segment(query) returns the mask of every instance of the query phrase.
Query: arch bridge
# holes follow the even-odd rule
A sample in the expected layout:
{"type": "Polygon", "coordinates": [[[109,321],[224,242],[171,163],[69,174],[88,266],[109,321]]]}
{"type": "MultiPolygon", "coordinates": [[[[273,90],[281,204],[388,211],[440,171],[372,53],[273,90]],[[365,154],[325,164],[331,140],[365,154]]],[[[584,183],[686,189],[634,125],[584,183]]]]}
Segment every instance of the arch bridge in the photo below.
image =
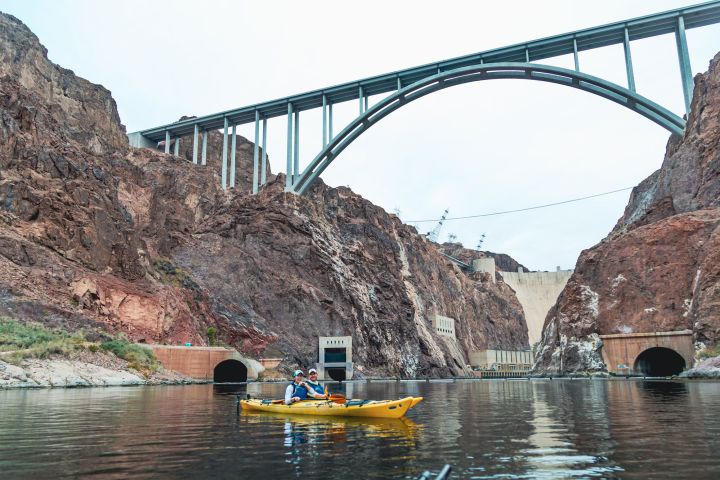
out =
{"type": "Polygon", "coordinates": [[[670,34],[675,36],[686,113],[690,112],[693,84],[686,30],[720,22],[720,0],[696,5],[608,24],[441,61],[261,103],[164,125],[128,134],[132,146],[156,148],[164,140],[165,153],[170,153],[170,145],[174,140],[174,154],[178,156],[180,138],[192,136],[194,164],[207,165],[207,131],[222,129],[223,135],[220,180],[223,188],[235,188],[235,150],[237,125],[255,123],[252,193],[257,193],[260,186],[266,183],[266,165],[267,123],[269,119],[287,115],[287,135],[286,190],[298,194],[304,194],[346,147],[385,116],[415,100],[437,91],[465,83],[496,79],[518,79],[548,82],[583,90],[619,104],[643,116],[674,134],[682,134],[686,123],[683,118],[640,94],[636,88],[630,42],[656,36],[670,34]],[[581,71],[579,52],[623,44],[627,84],[623,86],[581,71]],[[299,147],[300,112],[322,108],[322,150],[301,170],[299,147]],[[358,116],[337,134],[333,133],[333,105],[349,101],[358,101],[358,116]],[[563,55],[573,55],[575,69],[566,69],[543,64],[538,62],[563,55]],[[370,96],[386,95],[371,107],[370,96]],[[263,159],[259,158],[260,133],[262,129],[263,159]]]}

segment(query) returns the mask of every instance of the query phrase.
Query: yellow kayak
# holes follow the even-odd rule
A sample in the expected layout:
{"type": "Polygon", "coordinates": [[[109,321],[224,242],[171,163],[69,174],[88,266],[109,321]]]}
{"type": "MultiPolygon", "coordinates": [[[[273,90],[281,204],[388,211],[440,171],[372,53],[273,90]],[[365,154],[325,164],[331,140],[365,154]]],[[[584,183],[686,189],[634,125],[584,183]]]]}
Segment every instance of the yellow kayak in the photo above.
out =
{"type": "Polygon", "coordinates": [[[422,397],[407,397],[399,400],[351,400],[341,403],[325,400],[305,400],[289,405],[282,403],[273,403],[272,401],[257,399],[241,400],[241,405],[243,409],[251,411],[260,411],[277,413],[330,416],[359,417],[388,418],[402,418],[408,410],[422,401],[422,397]]]}

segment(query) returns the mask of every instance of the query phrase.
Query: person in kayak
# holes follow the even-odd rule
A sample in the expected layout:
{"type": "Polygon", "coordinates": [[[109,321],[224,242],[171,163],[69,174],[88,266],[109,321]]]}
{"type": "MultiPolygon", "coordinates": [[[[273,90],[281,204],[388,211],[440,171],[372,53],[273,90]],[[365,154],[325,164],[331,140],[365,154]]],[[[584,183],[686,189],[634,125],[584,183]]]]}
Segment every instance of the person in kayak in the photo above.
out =
{"type": "Polygon", "coordinates": [[[317,378],[318,374],[316,368],[311,368],[308,372],[308,379],[304,382],[307,386],[309,391],[313,391],[317,394],[312,398],[321,399],[326,399],[327,397],[325,394],[324,387],[318,383],[317,378]]]}
{"type": "Polygon", "coordinates": [[[304,376],[302,370],[296,370],[293,374],[294,380],[286,389],[284,403],[288,405],[296,402],[310,398],[325,398],[325,395],[319,394],[313,389],[303,380],[304,376]]]}

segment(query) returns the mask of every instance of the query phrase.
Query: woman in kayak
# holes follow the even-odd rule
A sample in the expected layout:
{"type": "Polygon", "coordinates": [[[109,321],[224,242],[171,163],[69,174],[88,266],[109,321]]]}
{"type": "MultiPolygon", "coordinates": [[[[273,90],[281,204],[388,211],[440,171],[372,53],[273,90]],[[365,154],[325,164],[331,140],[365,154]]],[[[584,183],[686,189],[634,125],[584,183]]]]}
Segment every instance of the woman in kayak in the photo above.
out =
{"type": "Polygon", "coordinates": [[[303,374],[302,370],[296,370],[293,374],[294,380],[286,389],[284,403],[288,405],[299,401],[308,399],[308,397],[313,398],[325,398],[325,396],[318,393],[303,381],[304,374],[303,374]]]}

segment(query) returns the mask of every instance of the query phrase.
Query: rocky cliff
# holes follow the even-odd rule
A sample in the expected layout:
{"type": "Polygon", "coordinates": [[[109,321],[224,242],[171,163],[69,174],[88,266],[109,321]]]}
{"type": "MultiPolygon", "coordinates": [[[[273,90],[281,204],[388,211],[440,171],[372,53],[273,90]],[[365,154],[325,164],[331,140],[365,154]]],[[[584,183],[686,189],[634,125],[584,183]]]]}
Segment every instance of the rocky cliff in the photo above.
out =
{"type": "Polygon", "coordinates": [[[206,344],[208,327],[216,327],[219,339],[249,356],[283,356],[283,368],[312,365],[317,359],[317,335],[352,335],[356,371],[366,375],[442,375],[466,373],[467,352],[489,347],[514,349],[527,346],[527,329],[519,303],[510,289],[481,275],[465,276],[412,228],[345,188],[334,189],[319,184],[310,195],[299,197],[283,192],[283,176],[273,177],[258,196],[248,195],[253,144],[242,138],[237,146],[239,187],[224,192],[218,183],[220,133],[210,132],[207,167],[191,165],[188,139],[181,140],[180,157],[129,147],[110,92],[51,63],[37,38],[13,16],[0,15],[0,315],[103,334],[123,332],[136,342],[206,344]],[[456,319],[457,341],[436,334],[431,323],[435,313],[456,319]]]}
{"type": "Polygon", "coordinates": [[[572,277],[545,321],[541,350],[537,358],[536,369],[539,373],[567,373],[605,369],[599,351],[601,344],[598,334],[666,331],[691,329],[699,348],[716,344],[720,338],[720,186],[720,54],[711,61],[709,71],[696,77],[692,107],[684,136],[670,138],[662,167],[634,189],[626,210],[611,233],[599,244],[581,254],[572,277]]]}

